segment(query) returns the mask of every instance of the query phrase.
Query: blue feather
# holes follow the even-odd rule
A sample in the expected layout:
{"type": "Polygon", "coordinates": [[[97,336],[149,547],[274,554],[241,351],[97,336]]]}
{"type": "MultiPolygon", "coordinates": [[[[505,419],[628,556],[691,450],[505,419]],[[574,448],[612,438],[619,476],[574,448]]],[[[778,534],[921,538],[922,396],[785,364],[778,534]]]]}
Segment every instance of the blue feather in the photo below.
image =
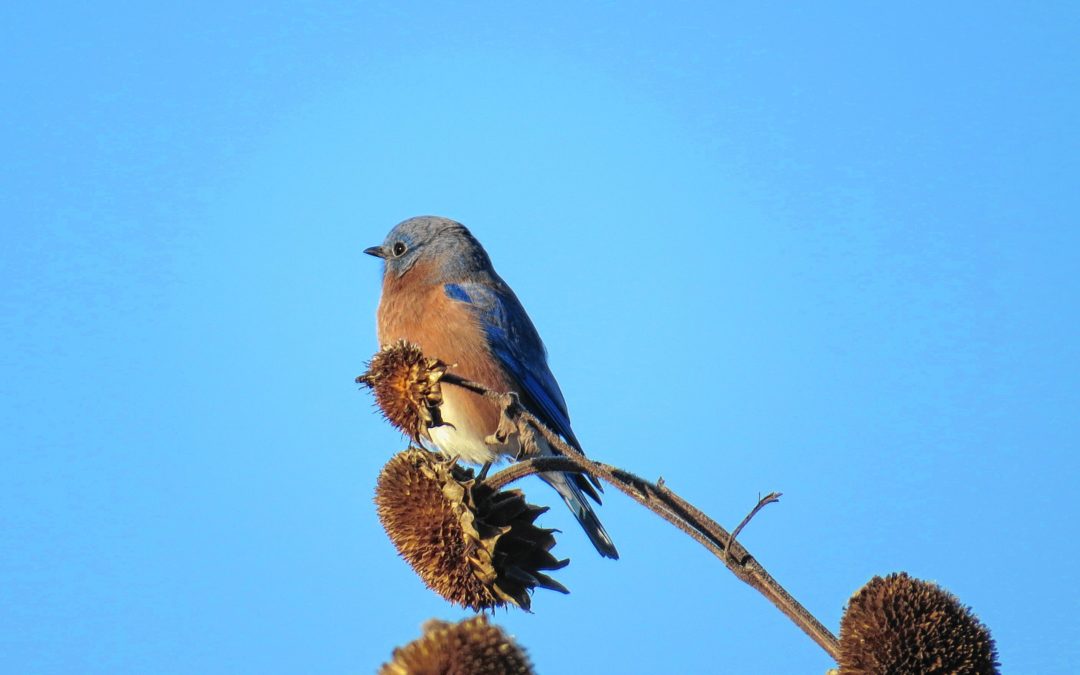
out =
{"type": "Polygon", "coordinates": [[[575,447],[581,448],[571,428],[565,400],[555,379],[547,365],[545,350],[539,336],[520,303],[509,289],[492,287],[472,282],[445,284],[444,291],[451,299],[470,304],[477,313],[491,351],[519,388],[517,392],[526,408],[575,447]]]}
{"type": "Polygon", "coordinates": [[[444,287],[445,294],[451,299],[466,303],[471,303],[472,301],[469,295],[461,285],[457,284],[446,284],[444,287]]]}

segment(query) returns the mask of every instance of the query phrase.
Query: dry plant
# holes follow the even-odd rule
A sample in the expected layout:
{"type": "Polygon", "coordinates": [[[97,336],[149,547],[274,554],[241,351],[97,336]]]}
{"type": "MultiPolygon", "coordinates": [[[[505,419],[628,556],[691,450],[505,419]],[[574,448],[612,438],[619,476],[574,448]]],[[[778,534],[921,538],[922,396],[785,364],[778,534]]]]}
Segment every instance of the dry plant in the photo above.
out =
{"type": "Polygon", "coordinates": [[[428,621],[423,627],[423,635],[409,644],[394,650],[392,660],[380,669],[379,675],[532,675],[533,671],[526,653],[499,628],[489,624],[486,617],[482,615],[455,624],[434,620],[428,621]]]}
{"type": "Polygon", "coordinates": [[[550,471],[579,472],[603,480],[684,532],[707,549],[738,578],[758,591],[841,665],[841,673],[950,672],[997,673],[993,643],[987,630],[945,590],[895,574],[876,586],[877,578],[853,598],[844,619],[845,646],[780,584],[737,540],[738,534],[763,507],[779,500],[779,492],[763,496],[737,527],[730,532],[666,486],[662,479],[652,482],[616,467],[587,458],[523,407],[513,392],[497,392],[453,374],[443,362],[425,357],[417,347],[402,342],[384,348],[372,360],[368,372],[356,379],[374,390],[377,403],[388,420],[419,444],[428,437],[428,429],[443,423],[438,413],[442,386],[458,386],[495,401],[501,410],[499,425],[490,440],[499,444],[516,435],[522,449],[517,462],[491,476],[479,477],[457,466],[453,458],[438,460],[429,451],[412,448],[393,458],[383,470],[376,496],[380,517],[393,542],[429,587],[455,603],[482,610],[509,603],[529,609],[529,594],[536,586],[567,592],[562,586],[542,573],[566,565],[549,554],[554,541],[550,531],[534,527],[533,522],[543,509],[525,504],[522,492],[501,490],[524,476],[550,471]],[[539,439],[562,454],[557,457],[538,457],[539,439]],[[489,504],[502,501],[516,504],[512,518],[489,504]],[[498,542],[517,542],[514,556],[498,542]],[[938,662],[947,670],[925,669],[938,662]],[[946,652],[961,660],[947,661],[946,652]]]}
{"type": "Polygon", "coordinates": [[[841,622],[840,637],[840,674],[845,675],[888,673],[923,673],[930,675],[951,673],[985,675],[997,672],[996,649],[988,629],[950,593],[932,583],[912,578],[904,572],[884,577],[875,577],[851,597],[841,622]]]}
{"type": "Polygon", "coordinates": [[[569,560],[558,560],[549,552],[556,542],[551,530],[535,527],[534,520],[548,509],[527,504],[521,490],[501,491],[475,478],[471,471],[422,449],[410,448],[393,456],[380,473],[376,490],[377,511],[384,528],[400,554],[429,587],[450,602],[479,611],[491,609],[511,603],[527,610],[530,606],[530,592],[537,586],[566,593],[566,589],[543,572],[564,568],[569,560]]]}

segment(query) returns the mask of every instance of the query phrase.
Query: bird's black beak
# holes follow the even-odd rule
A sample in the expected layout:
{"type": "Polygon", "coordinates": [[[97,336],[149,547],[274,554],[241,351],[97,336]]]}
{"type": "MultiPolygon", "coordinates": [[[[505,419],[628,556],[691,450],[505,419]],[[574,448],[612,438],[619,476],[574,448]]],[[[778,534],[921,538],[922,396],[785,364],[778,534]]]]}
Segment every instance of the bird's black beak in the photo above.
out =
{"type": "Polygon", "coordinates": [[[375,246],[364,249],[364,253],[372,256],[385,259],[386,255],[382,247],[380,246],[375,246]]]}

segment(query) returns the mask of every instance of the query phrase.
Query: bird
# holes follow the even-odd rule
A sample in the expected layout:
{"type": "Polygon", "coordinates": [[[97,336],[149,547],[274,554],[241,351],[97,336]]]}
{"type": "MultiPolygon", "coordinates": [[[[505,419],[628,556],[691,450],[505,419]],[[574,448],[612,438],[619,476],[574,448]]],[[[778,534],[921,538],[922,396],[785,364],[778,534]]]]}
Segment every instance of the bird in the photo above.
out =
{"type": "MultiPolygon", "coordinates": [[[[516,392],[523,407],[578,451],[582,448],[572,429],[564,396],[548,365],[546,349],[534,325],[511,287],[497,274],[485,249],[463,224],[440,216],[417,216],[394,225],[382,244],[363,251],[384,261],[381,295],[376,318],[378,342],[384,346],[403,340],[417,345],[424,354],[450,364],[457,375],[481,384],[495,392],[516,392]]],[[[495,401],[460,387],[443,387],[442,424],[427,429],[427,439],[444,454],[485,466],[503,457],[516,458],[521,448],[515,435],[501,443],[491,442],[502,411],[495,401]]],[[[561,496],[601,556],[617,560],[619,553],[586,497],[600,504],[600,484],[595,478],[578,473],[545,472],[538,475],[561,496]]],[[[560,455],[557,449],[540,438],[540,456],[560,455]]]]}

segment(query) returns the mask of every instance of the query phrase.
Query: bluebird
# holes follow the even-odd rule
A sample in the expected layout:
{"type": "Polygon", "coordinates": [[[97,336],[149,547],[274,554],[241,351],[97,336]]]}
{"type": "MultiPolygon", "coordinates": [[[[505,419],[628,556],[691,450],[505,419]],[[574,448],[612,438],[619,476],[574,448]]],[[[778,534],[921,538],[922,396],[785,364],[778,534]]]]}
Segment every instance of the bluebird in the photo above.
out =
{"type": "MultiPolygon", "coordinates": [[[[381,245],[368,248],[363,252],[385,260],[382,293],[377,313],[377,336],[381,345],[404,339],[419,346],[424,353],[452,365],[455,373],[499,392],[515,391],[523,407],[579,451],[580,445],[572,430],[564,397],[547,364],[546,350],[535,327],[513,291],[494,270],[487,252],[464,225],[435,215],[407,219],[394,227],[381,245]]],[[[428,439],[442,452],[476,464],[487,464],[503,456],[516,457],[520,449],[519,439],[512,437],[500,445],[484,441],[496,431],[501,408],[492,400],[458,387],[444,387],[441,413],[444,424],[427,430],[428,439]]],[[[539,476],[559,493],[602,557],[619,558],[616,548],[584,495],[599,503],[599,484],[593,477],[550,471],[539,476]]],[[[559,452],[541,440],[540,453],[551,456],[559,452]]]]}

